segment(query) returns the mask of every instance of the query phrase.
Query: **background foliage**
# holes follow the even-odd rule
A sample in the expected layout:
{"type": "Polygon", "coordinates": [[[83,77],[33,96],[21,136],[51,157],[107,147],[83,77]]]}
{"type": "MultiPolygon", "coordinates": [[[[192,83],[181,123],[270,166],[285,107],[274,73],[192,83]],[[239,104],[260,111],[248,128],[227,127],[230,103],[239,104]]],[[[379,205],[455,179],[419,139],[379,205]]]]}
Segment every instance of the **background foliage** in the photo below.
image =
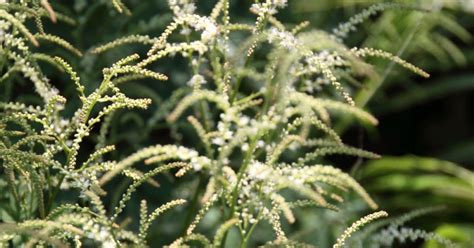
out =
{"type": "MultiPolygon", "coordinates": [[[[472,173],[474,162],[474,49],[471,33],[474,28],[474,2],[452,0],[434,1],[399,1],[442,10],[429,13],[401,9],[384,11],[364,23],[345,40],[349,46],[372,47],[392,52],[428,71],[432,76],[426,80],[393,66],[391,62],[376,59],[370,60],[379,75],[368,79],[350,78],[357,90],[353,94],[358,106],[365,107],[379,119],[380,124],[375,128],[355,123],[348,119],[339,119],[334,125],[346,143],[383,155],[382,159],[372,161],[334,156],[327,158],[334,164],[353,175],[392,217],[420,208],[442,205],[446,208],[412,220],[410,226],[436,232],[440,235],[457,241],[465,247],[473,246],[474,228],[474,185],[472,173]]],[[[79,57],[63,49],[52,46],[42,46],[37,50],[65,58],[76,70],[88,89],[100,81],[102,68],[109,66],[120,58],[133,53],[145,54],[148,48],[141,45],[124,46],[96,55],[89,52],[96,46],[130,34],[146,34],[152,37],[158,37],[173,17],[165,1],[124,1],[131,10],[130,17],[116,12],[109,1],[95,1],[78,0],[54,2],[54,8],[79,21],[76,26],[45,24],[46,31],[62,37],[84,52],[84,56],[79,57]]],[[[161,111],[172,108],[165,103],[175,90],[186,84],[193,72],[183,69],[184,59],[177,58],[153,65],[169,77],[169,82],[163,83],[147,80],[123,85],[122,89],[130,97],[148,97],[154,101],[147,111],[120,111],[113,116],[109,142],[118,148],[107,156],[111,158],[122,158],[145,146],[171,143],[192,146],[199,141],[189,125],[181,123],[172,127],[164,123],[161,111]]],[[[283,22],[296,24],[307,19],[315,27],[329,31],[364,8],[380,1],[316,1],[294,0],[278,16],[283,22]]],[[[299,217],[295,227],[284,226],[304,231],[291,233],[292,237],[305,237],[303,241],[327,248],[343,227],[354,221],[365,208],[358,200],[353,199],[342,214],[311,209],[295,212],[299,217]]],[[[179,196],[170,194],[178,187],[182,198],[190,198],[192,194],[190,190],[200,184],[196,178],[188,177],[178,181],[164,175],[157,179],[161,186],[145,185],[132,198],[133,203],[125,210],[128,216],[136,216],[139,211],[139,200],[146,198],[151,209],[179,196]]],[[[170,243],[184,231],[187,216],[184,208],[177,208],[166,214],[150,228],[149,243],[152,247],[170,243]]],[[[0,84],[0,96],[4,102],[15,100],[30,104],[41,102],[29,83],[20,77],[11,77],[0,84]]],[[[55,67],[45,64],[43,70],[65,96],[75,95],[75,87],[68,82],[68,75],[57,73],[55,67]]],[[[114,179],[105,189],[110,192],[104,200],[106,206],[115,206],[128,185],[128,180],[114,179]]],[[[231,19],[248,23],[250,1],[231,1],[231,19]]],[[[203,230],[209,229],[218,214],[211,211],[201,225],[203,230]]],[[[72,115],[80,100],[68,98],[65,115],[72,115]]],[[[215,1],[199,1],[198,12],[209,13],[215,1]]],[[[94,140],[86,140],[81,149],[94,151],[94,140]]],[[[440,247],[434,242],[420,242],[415,245],[430,247],[440,247]]],[[[252,85],[243,84],[243,91],[252,90],[252,85]]],[[[263,232],[254,235],[264,237],[272,234],[263,232]]],[[[128,225],[137,228],[139,222],[133,221],[128,225]]],[[[67,202],[69,195],[64,194],[59,197],[67,202]]],[[[254,63],[258,64],[260,59],[256,56],[254,63]]],[[[229,243],[232,247],[232,232],[229,243]]]]}

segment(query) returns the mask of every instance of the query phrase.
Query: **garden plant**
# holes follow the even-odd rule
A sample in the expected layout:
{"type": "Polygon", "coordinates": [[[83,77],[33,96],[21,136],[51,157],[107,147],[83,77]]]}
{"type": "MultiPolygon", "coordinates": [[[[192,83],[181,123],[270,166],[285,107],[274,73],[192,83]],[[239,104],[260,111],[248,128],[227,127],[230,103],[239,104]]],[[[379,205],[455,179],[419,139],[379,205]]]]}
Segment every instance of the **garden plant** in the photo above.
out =
{"type": "MultiPolygon", "coordinates": [[[[307,21],[288,17],[293,3],[285,0],[236,1],[230,0],[106,1],[0,0],[0,247],[378,247],[469,247],[472,243],[473,225],[449,225],[452,234],[436,231],[430,226],[410,226],[409,220],[451,211],[461,208],[472,221],[474,174],[466,167],[433,158],[384,156],[353,142],[345,142],[346,131],[356,126],[361,133],[373,133],[380,122],[367,106],[372,97],[380,102],[374,110],[384,113],[401,109],[416,101],[416,96],[384,101],[376,95],[381,85],[389,84],[392,77],[411,78],[421,82],[430,78],[430,64],[418,65],[403,55],[417,52],[414,46],[427,47],[426,57],[433,53],[442,61],[444,52],[459,65],[468,63],[455,38],[470,43],[470,33],[439,6],[419,3],[423,1],[372,2],[341,23],[330,27],[318,27],[307,21]],[[433,201],[410,208],[399,205],[405,211],[391,211],[397,203],[379,192],[403,196],[410,193],[393,188],[401,180],[434,189],[449,199],[432,197],[433,201]],[[397,42],[398,51],[392,52],[390,36],[380,30],[390,32],[387,15],[394,15],[405,23],[406,34],[397,42]],[[362,42],[360,28],[368,23],[381,28],[375,37],[362,42]],[[436,31],[441,18],[454,37],[436,31]]],[[[472,88],[472,84],[461,81],[459,88],[472,88]]]]}

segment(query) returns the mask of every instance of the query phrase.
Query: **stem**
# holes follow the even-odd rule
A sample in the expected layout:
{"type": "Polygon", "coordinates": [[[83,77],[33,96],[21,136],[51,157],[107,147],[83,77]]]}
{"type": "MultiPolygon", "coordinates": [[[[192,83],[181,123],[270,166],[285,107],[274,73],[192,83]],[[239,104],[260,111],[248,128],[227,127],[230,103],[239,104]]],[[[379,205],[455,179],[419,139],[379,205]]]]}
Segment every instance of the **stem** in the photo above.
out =
{"type": "MultiPolygon", "coordinates": [[[[369,81],[367,86],[361,89],[355,97],[354,101],[356,106],[362,108],[366,106],[369,101],[375,94],[380,87],[381,87],[392,71],[396,63],[393,61],[391,61],[385,70],[381,79],[376,81],[374,80],[369,81]]],[[[419,18],[415,26],[408,35],[405,39],[404,42],[398,51],[396,55],[399,57],[401,57],[413,39],[415,34],[419,27],[424,16],[424,15],[420,18],[419,18]]],[[[335,128],[341,135],[348,127],[350,122],[350,118],[343,118],[339,124],[335,128]]]]}
{"type": "Polygon", "coordinates": [[[50,212],[53,204],[53,201],[56,197],[59,192],[60,188],[61,185],[65,177],[65,175],[64,174],[60,176],[58,183],[54,189],[53,189],[51,194],[48,195],[48,201],[45,213],[46,217],[50,212]]]}
{"type": "MultiPolygon", "coordinates": [[[[240,87],[241,86],[242,76],[238,75],[236,79],[236,84],[235,88],[232,92],[231,94],[230,101],[232,103],[234,102],[240,87]]],[[[250,60],[251,62],[252,57],[245,56],[247,57],[243,58],[245,59],[244,64],[244,69],[248,64],[250,60]]]]}
{"type": "Polygon", "coordinates": [[[200,174],[198,181],[198,185],[194,194],[193,198],[190,203],[189,212],[188,210],[187,215],[181,232],[181,236],[185,236],[186,232],[187,229],[193,220],[193,217],[198,209],[198,205],[199,197],[202,193],[205,188],[206,184],[206,181],[204,177],[204,174],[200,174]]]}
{"type": "MultiPolygon", "coordinates": [[[[108,74],[101,83],[98,90],[97,97],[93,99],[91,103],[87,109],[85,114],[84,123],[87,123],[87,121],[98,99],[107,88],[108,85],[112,77],[112,75],[108,74]]],[[[52,207],[53,201],[56,197],[59,192],[60,188],[61,185],[65,177],[64,173],[63,175],[61,175],[56,186],[52,191],[48,198],[48,202],[46,210],[46,216],[50,211],[52,207]]],[[[59,141],[63,147],[63,148],[66,153],[66,160],[65,165],[68,166],[70,161],[71,161],[73,153],[72,152],[65,144],[63,140],[59,141]]]]}
{"type": "MultiPolygon", "coordinates": [[[[247,244],[251,236],[251,235],[258,224],[260,218],[262,213],[262,211],[259,211],[257,215],[255,223],[254,223],[246,233],[246,234],[243,239],[241,244],[241,248],[246,248],[247,246],[247,244]]],[[[262,192],[261,188],[260,186],[259,194],[263,193],[262,192]]]]}
{"type": "MultiPolygon", "coordinates": [[[[236,204],[237,204],[238,192],[239,186],[245,172],[250,162],[251,158],[251,157],[256,146],[259,135],[258,133],[252,141],[248,150],[246,154],[242,165],[239,170],[237,177],[237,181],[232,193],[232,203],[229,214],[226,220],[227,220],[231,219],[235,212],[236,204]]],[[[228,232],[227,230],[223,237],[223,241],[221,247],[225,247],[226,240],[228,232]]]]}
{"type": "MultiPolygon", "coordinates": [[[[360,107],[364,107],[382,85],[388,77],[388,76],[392,71],[396,63],[392,60],[389,65],[385,70],[381,80],[377,81],[372,81],[372,84],[367,87],[365,91],[363,88],[358,95],[356,97],[355,101],[356,105],[360,107]]],[[[399,57],[403,55],[408,46],[411,42],[417,29],[420,24],[421,19],[420,19],[407,37],[402,45],[398,51],[396,55],[399,57]]]]}

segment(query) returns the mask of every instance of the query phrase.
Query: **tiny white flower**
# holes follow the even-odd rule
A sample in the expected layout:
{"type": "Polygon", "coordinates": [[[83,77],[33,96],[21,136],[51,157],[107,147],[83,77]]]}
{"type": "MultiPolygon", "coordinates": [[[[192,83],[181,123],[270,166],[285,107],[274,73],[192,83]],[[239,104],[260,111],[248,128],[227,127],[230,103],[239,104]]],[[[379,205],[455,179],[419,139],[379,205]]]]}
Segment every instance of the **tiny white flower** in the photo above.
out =
{"type": "Polygon", "coordinates": [[[246,151],[249,149],[249,144],[248,143],[244,143],[241,148],[241,150],[245,152],[246,151]]]}
{"type": "Polygon", "coordinates": [[[217,138],[212,139],[212,143],[216,145],[223,145],[225,141],[224,140],[224,139],[220,137],[215,137],[217,138]]]}
{"type": "Polygon", "coordinates": [[[247,116],[243,116],[239,118],[239,122],[238,124],[242,126],[245,126],[250,122],[250,118],[247,116]]]}
{"type": "Polygon", "coordinates": [[[197,74],[193,76],[187,83],[187,85],[192,86],[196,86],[205,84],[206,82],[205,78],[201,75],[199,74],[197,74]]]}
{"type": "Polygon", "coordinates": [[[228,140],[232,138],[233,136],[233,132],[231,131],[226,131],[224,134],[224,139],[228,140]]]}
{"type": "Polygon", "coordinates": [[[185,27],[181,29],[180,34],[185,35],[190,35],[191,33],[191,29],[187,27],[185,27]]]}
{"type": "Polygon", "coordinates": [[[269,176],[271,172],[271,169],[269,168],[264,164],[258,161],[255,161],[251,163],[249,167],[248,172],[249,177],[254,179],[261,180],[262,180],[269,176]]]}
{"type": "Polygon", "coordinates": [[[218,32],[217,26],[212,22],[208,22],[205,27],[204,30],[201,35],[201,39],[204,41],[208,41],[214,39],[218,32]]]}

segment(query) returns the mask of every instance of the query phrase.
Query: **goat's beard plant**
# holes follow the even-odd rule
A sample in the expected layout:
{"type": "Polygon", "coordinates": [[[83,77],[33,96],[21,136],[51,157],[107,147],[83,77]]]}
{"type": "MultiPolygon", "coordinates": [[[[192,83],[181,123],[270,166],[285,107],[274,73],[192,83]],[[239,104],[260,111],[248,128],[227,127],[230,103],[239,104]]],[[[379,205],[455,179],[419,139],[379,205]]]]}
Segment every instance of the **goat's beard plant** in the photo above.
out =
{"type": "MultiPolygon", "coordinates": [[[[7,193],[0,226],[0,245],[18,245],[22,244],[92,246],[146,246],[147,232],[152,222],[163,212],[178,205],[199,207],[187,225],[185,233],[169,245],[175,247],[198,244],[215,247],[225,246],[230,230],[237,231],[243,248],[248,245],[256,229],[271,227],[275,235],[267,245],[299,246],[304,244],[286,237],[282,222],[295,223],[293,209],[303,207],[323,208],[336,212],[352,190],[371,208],[377,210],[377,204],[351,176],[332,166],[317,163],[324,155],[341,154],[377,159],[376,154],[346,145],[331,127],[334,117],[353,118],[365,124],[377,125],[377,119],[353,104],[350,87],[342,84],[342,79],[357,75],[369,75],[373,72],[362,58],[372,56],[389,59],[415,73],[428,78],[428,73],[389,53],[371,48],[347,48],[342,41],[354,26],[378,11],[397,6],[392,4],[377,5],[363,12],[330,33],[321,30],[303,31],[309,24],[304,22],[291,28],[279,22],[275,16],[287,3],[283,0],[257,1],[249,10],[257,16],[254,24],[233,23],[229,17],[229,0],[219,0],[208,17],[197,14],[193,3],[185,0],[170,0],[169,5],[174,15],[173,20],[159,37],[129,36],[95,48],[92,52],[98,54],[118,46],[137,42],[151,46],[146,56],[129,55],[103,70],[103,80],[97,88],[88,90],[69,64],[60,58],[34,52],[28,43],[36,46],[45,41],[53,42],[79,55],[79,51],[61,38],[43,32],[41,17],[48,16],[53,20],[74,21],[53,11],[48,1],[0,2],[0,38],[3,80],[16,73],[31,81],[43,101],[44,105],[28,106],[19,102],[1,102],[0,127],[0,159],[2,167],[0,186],[7,193]],[[167,76],[149,69],[151,64],[173,56],[181,56],[189,61],[192,75],[187,84],[173,98],[183,96],[167,114],[166,121],[170,127],[186,120],[193,127],[201,143],[189,148],[172,144],[159,144],[143,148],[119,161],[106,161],[103,156],[116,148],[106,143],[113,112],[123,108],[146,108],[152,100],[128,98],[119,85],[146,77],[166,81],[167,76]],[[174,199],[149,213],[146,200],[140,202],[139,229],[135,232],[117,221],[137,188],[145,182],[154,183],[153,178],[156,174],[173,172],[176,177],[189,176],[201,178],[193,199],[174,199]],[[81,105],[69,119],[61,112],[67,100],[47,79],[38,65],[39,60],[51,63],[70,75],[81,105]],[[106,194],[103,188],[115,176],[129,177],[132,182],[115,208],[103,205],[101,198],[106,194]],[[220,212],[220,220],[211,237],[199,233],[199,223],[212,208],[220,212]],[[77,160],[84,138],[97,135],[96,151],[85,161],[77,160]],[[76,199],[68,203],[58,202],[59,191],[78,192],[76,199]],[[266,54],[265,65],[261,66],[251,61],[254,54],[266,54]],[[28,19],[36,20],[38,33],[34,34],[25,26],[28,19]],[[151,166],[149,171],[143,172],[133,167],[142,161],[151,166]],[[187,42],[171,42],[172,36],[184,37],[187,42]]],[[[383,210],[371,214],[354,223],[335,242],[334,247],[343,247],[347,238],[361,226],[373,220],[388,215],[383,210]]],[[[112,3],[121,12],[128,12],[124,4],[117,0],[112,3]]]]}

